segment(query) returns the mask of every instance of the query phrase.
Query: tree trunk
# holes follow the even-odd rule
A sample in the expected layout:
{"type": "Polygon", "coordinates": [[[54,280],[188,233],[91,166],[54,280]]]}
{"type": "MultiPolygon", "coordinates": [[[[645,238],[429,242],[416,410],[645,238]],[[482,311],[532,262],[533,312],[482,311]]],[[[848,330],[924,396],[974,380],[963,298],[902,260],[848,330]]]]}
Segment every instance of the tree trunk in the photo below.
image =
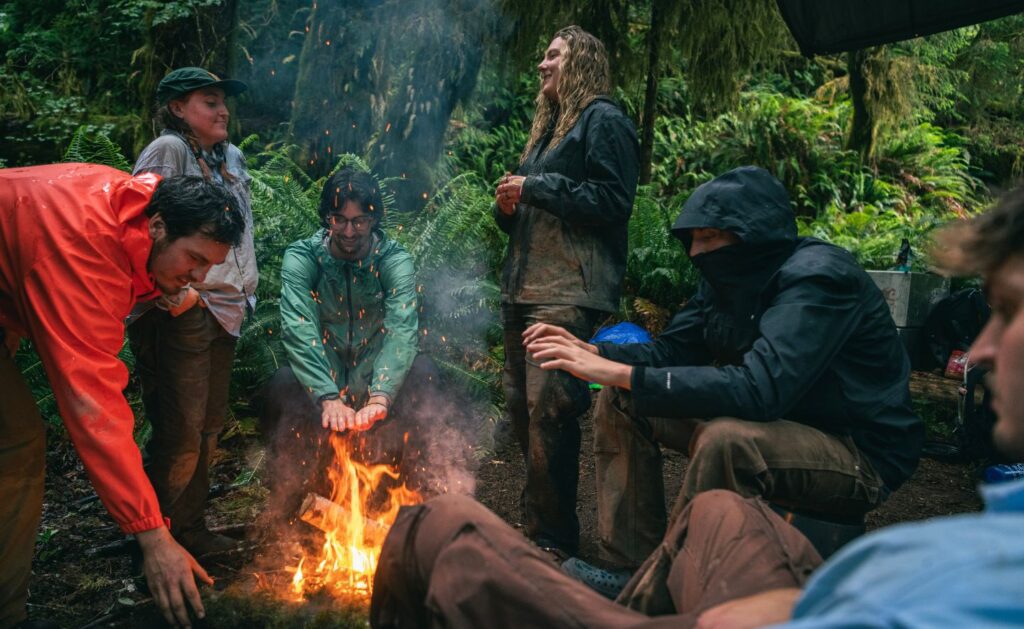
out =
{"type": "Polygon", "coordinates": [[[433,170],[443,148],[444,140],[453,109],[473,91],[478,76],[485,44],[484,38],[490,18],[489,10],[477,10],[473,3],[460,0],[425,0],[410,23],[416,25],[416,31],[396,29],[393,45],[400,56],[394,63],[400,70],[392,87],[370,160],[380,176],[400,178],[392,186],[400,210],[414,210],[422,206],[433,188],[433,170]]]}
{"type": "Polygon", "coordinates": [[[659,0],[654,0],[651,5],[650,27],[647,36],[648,68],[643,111],[641,123],[642,129],[640,152],[640,184],[650,183],[652,171],[654,131],[656,122],[658,82],[660,75],[660,63],[661,43],[665,25],[665,15],[659,0]]]}
{"type": "Polygon", "coordinates": [[[866,50],[862,49],[847,53],[847,65],[850,95],[853,108],[853,114],[847,144],[848,149],[857,151],[860,155],[863,162],[867,161],[873,152],[874,132],[875,122],[867,102],[867,93],[868,89],[864,65],[870,53],[866,50]]]}
{"type": "Polygon", "coordinates": [[[380,92],[375,60],[381,33],[378,18],[379,3],[324,0],[315,4],[308,21],[306,37],[300,57],[294,95],[290,128],[291,137],[299,148],[298,158],[311,176],[318,177],[330,173],[337,155],[347,152],[363,155],[374,130],[373,109],[380,105],[380,92]]]}

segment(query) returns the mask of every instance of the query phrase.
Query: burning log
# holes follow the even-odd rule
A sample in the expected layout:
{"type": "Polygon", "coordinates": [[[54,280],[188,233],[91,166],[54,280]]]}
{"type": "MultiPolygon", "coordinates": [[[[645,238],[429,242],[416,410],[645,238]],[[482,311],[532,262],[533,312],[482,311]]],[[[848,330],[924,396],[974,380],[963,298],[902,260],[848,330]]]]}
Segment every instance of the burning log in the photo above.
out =
{"type": "MultiPolygon", "coordinates": [[[[309,493],[302,502],[298,518],[324,532],[331,532],[348,523],[352,522],[352,515],[348,509],[316,493],[309,493]]],[[[389,527],[373,520],[363,517],[362,521],[364,537],[379,543],[386,537],[389,527]]]]}

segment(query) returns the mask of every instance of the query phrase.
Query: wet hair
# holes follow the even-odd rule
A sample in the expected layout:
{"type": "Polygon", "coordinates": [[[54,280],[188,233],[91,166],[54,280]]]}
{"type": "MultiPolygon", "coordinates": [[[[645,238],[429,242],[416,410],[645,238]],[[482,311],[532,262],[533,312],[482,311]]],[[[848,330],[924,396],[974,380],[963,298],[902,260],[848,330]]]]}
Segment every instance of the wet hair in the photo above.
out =
{"type": "Polygon", "coordinates": [[[561,61],[557,103],[549,99],[540,90],[536,98],[536,109],[527,144],[520,158],[520,165],[525,161],[533,147],[553,128],[552,137],[546,150],[554,149],[575,125],[583,111],[598,96],[608,94],[611,90],[610,69],[604,45],[599,39],[577,26],[568,26],[556,32],[552,39],[561,38],[566,42],[561,61]]]}
{"type": "Polygon", "coordinates": [[[198,176],[178,176],[164,179],[159,183],[146,209],[146,215],[152,217],[159,213],[165,223],[167,236],[170,241],[200,233],[218,242],[235,246],[239,244],[245,228],[245,222],[236,200],[225,188],[198,176]]]}
{"type": "Polygon", "coordinates": [[[349,200],[357,202],[366,213],[374,217],[377,223],[384,209],[380,188],[371,174],[350,167],[346,167],[334,173],[325,184],[321,195],[319,211],[321,225],[325,228],[330,228],[330,215],[341,210],[349,200]]]}
{"type": "Polygon", "coordinates": [[[1005,195],[989,210],[968,220],[958,222],[941,230],[936,234],[931,252],[934,263],[941,272],[953,275],[987,275],[997,269],[1011,257],[1024,255],[1024,186],[1005,195]]]}
{"type": "MultiPolygon", "coordinates": [[[[210,169],[203,156],[200,144],[194,132],[184,119],[174,114],[170,109],[169,102],[158,107],[154,115],[154,121],[157,127],[163,130],[172,130],[184,138],[198,163],[205,179],[211,179],[212,175],[210,169]]],[[[220,174],[226,182],[234,182],[236,177],[227,170],[227,163],[225,159],[220,166],[220,174]]],[[[186,99],[196,90],[178,96],[171,100],[181,100],[186,99]]],[[[225,151],[229,142],[226,140],[220,143],[221,149],[225,151]]]]}

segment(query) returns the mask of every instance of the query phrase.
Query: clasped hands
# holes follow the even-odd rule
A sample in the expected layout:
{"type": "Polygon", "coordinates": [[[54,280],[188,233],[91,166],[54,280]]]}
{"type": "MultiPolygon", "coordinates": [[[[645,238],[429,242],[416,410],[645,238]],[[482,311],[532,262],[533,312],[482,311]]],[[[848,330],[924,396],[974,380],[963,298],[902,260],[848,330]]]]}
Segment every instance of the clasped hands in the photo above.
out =
{"type": "Polygon", "coordinates": [[[609,360],[600,356],[596,346],[582,341],[563,328],[552,324],[538,323],[526,329],[523,334],[523,344],[529,354],[544,369],[562,369],[581,379],[607,386],[613,386],[629,390],[632,371],[632,366],[609,360]]]}
{"type": "Polygon", "coordinates": [[[323,428],[327,428],[339,432],[347,430],[363,431],[369,429],[373,424],[386,418],[388,414],[388,405],[385,398],[376,396],[370,398],[364,406],[357,411],[340,399],[324,400],[321,405],[322,411],[321,416],[323,428]]]}
{"type": "Polygon", "coordinates": [[[499,209],[503,214],[511,216],[515,211],[516,204],[520,201],[522,194],[522,189],[525,177],[506,173],[500,181],[495,193],[495,201],[499,209]]]}

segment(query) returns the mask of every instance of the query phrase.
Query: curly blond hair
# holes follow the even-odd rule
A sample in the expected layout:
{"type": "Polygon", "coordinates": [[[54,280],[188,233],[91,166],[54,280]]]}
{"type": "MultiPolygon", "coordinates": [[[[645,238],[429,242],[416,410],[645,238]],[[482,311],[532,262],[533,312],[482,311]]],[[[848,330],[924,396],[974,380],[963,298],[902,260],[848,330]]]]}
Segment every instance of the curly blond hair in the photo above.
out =
{"type": "Polygon", "coordinates": [[[930,253],[936,270],[947,275],[988,275],[1012,257],[1024,255],[1024,187],[1006,194],[990,209],[970,219],[947,226],[934,234],[930,253]]]}
{"type": "Polygon", "coordinates": [[[536,100],[536,111],[532,124],[529,139],[520,157],[520,165],[553,125],[554,129],[546,151],[555,148],[576,123],[584,109],[598,96],[608,94],[611,88],[609,64],[604,45],[601,41],[578,26],[568,26],[556,32],[552,39],[561,38],[566,42],[561,61],[559,82],[557,87],[558,101],[552,101],[539,90],[536,100]]]}

